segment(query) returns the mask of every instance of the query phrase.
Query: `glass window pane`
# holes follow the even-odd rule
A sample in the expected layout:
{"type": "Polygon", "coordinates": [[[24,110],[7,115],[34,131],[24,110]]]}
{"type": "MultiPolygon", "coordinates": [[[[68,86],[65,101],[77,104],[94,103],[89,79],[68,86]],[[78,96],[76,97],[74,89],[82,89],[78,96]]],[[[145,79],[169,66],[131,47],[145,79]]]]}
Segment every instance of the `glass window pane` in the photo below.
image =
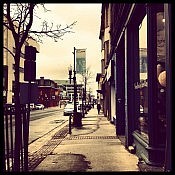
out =
{"type": "Polygon", "coordinates": [[[158,96],[157,105],[158,121],[158,125],[160,129],[161,138],[159,140],[160,144],[165,142],[166,121],[165,115],[166,115],[166,76],[166,72],[165,67],[166,59],[165,34],[165,28],[164,13],[162,12],[158,12],[157,15],[157,79],[158,91],[157,98],[158,96]]]}
{"type": "Polygon", "coordinates": [[[147,73],[147,15],[146,15],[140,24],[139,29],[139,76],[140,80],[139,84],[140,98],[140,111],[138,121],[138,130],[141,135],[147,140],[148,140],[148,92],[147,73]]]}

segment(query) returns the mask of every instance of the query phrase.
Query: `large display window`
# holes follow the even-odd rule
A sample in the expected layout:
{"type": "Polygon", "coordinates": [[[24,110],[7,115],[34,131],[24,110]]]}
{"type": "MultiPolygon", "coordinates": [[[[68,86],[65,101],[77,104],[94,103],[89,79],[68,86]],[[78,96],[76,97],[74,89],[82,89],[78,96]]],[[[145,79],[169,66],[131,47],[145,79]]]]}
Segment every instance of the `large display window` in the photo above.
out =
{"type": "Polygon", "coordinates": [[[163,144],[165,143],[166,119],[166,79],[166,72],[165,68],[166,60],[166,55],[165,36],[165,25],[164,12],[159,12],[156,14],[157,20],[157,94],[157,110],[158,120],[158,124],[160,131],[161,136],[159,140],[159,144],[163,144]]]}
{"type": "Polygon", "coordinates": [[[134,144],[136,148],[136,153],[138,157],[149,165],[158,166],[163,166],[168,155],[169,157],[168,142],[171,143],[170,136],[171,133],[169,127],[171,119],[170,117],[171,113],[169,111],[171,103],[168,101],[171,99],[170,86],[171,82],[170,78],[171,72],[171,66],[170,62],[171,54],[171,45],[170,43],[171,39],[169,34],[170,28],[168,16],[168,10],[164,4],[150,4],[148,3],[142,8],[138,5],[133,16],[133,20],[128,29],[129,32],[127,36],[129,40],[128,53],[129,57],[131,55],[132,60],[128,60],[128,69],[129,73],[127,77],[130,83],[134,84],[133,93],[129,94],[128,102],[130,102],[128,106],[129,115],[133,115],[134,121],[129,121],[134,123],[133,134],[134,144]]]}
{"type": "MultiPolygon", "coordinates": [[[[157,52],[157,113],[158,121],[157,125],[160,130],[161,137],[159,140],[158,138],[159,144],[165,144],[166,118],[166,72],[165,68],[166,60],[165,54],[166,56],[165,49],[165,27],[164,12],[158,12],[156,13],[156,17],[157,25],[156,23],[157,31],[157,50],[154,52],[157,52]]],[[[140,108],[138,121],[137,128],[139,133],[147,142],[149,141],[148,126],[149,121],[148,116],[148,85],[149,87],[148,81],[147,52],[147,15],[145,15],[145,16],[140,24],[139,29],[139,84],[138,88],[139,90],[140,100],[139,104],[140,108]]],[[[155,117],[157,116],[152,116],[155,117]]]]}
{"type": "Polygon", "coordinates": [[[148,80],[147,63],[147,16],[146,14],[139,26],[139,84],[138,88],[139,92],[139,115],[137,123],[137,127],[138,131],[142,136],[144,139],[148,141],[148,85],[147,78],[148,80]]]}

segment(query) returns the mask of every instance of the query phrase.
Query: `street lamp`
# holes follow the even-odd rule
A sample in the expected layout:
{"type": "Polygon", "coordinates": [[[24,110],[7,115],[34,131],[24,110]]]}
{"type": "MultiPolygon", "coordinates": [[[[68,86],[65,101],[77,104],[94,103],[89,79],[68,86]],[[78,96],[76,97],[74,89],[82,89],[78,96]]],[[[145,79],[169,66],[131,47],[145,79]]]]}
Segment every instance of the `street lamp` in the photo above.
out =
{"type": "Polygon", "coordinates": [[[74,75],[73,79],[74,85],[74,117],[77,116],[77,112],[76,101],[77,93],[76,80],[76,70],[75,65],[76,67],[75,53],[76,49],[74,46],[74,53],[73,51],[74,57],[74,71],[73,69],[74,75]]]}
{"type": "MultiPolygon", "coordinates": [[[[68,68],[69,73],[69,77],[70,83],[71,85],[71,79],[75,79],[73,78],[72,77],[72,67],[71,64],[68,68]]],[[[72,100],[72,93],[71,95],[71,102],[72,100]]]]}
{"type": "Polygon", "coordinates": [[[82,126],[81,119],[82,115],[81,117],[81,113],[78,113],[77,110],[76,101],[77,93],[76,78],[76,66],[75,68],[76,64],[75,55],[76,57],[75,53],[76,49],[74,46],[74,53],[73,51],[74,57],[74,71],[73,69],[74,75],[73,79],[74,85],[74,110],[73,125],[75,126],[79,126],[77,127],[82,126]]]}
{"type": "Polygon", "coordinates": [[[7,90],[3,90],[3,104],[6,104],[7,100],[7,90]]]}
{"type": "Polygon", "coordinates": [[[69,77],[70,83],[71,85],[72,73],[72,66],[70,64],[70,67],[68,69],[69,73],[69,77]]]}
{"type": "Polygon", "coordinates": [[[86,108],[85,103],[85,88],[83,86],[82,91],[82,116],[85,117],[85,113],[86,111],[85,106],[86,108]]]}

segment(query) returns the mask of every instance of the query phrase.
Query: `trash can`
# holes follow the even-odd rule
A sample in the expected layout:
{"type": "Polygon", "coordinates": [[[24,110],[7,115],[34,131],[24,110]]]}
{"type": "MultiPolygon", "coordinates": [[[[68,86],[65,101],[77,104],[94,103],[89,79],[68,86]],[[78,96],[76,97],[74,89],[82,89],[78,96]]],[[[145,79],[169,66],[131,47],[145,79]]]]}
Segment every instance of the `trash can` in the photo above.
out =
{"type": "Polygon", "coordinates": [[[81,127],[82,125],[82,117],[83,117],[81,112],[76,112],[73,116],[73,126],[77,127],[81,127]]]}

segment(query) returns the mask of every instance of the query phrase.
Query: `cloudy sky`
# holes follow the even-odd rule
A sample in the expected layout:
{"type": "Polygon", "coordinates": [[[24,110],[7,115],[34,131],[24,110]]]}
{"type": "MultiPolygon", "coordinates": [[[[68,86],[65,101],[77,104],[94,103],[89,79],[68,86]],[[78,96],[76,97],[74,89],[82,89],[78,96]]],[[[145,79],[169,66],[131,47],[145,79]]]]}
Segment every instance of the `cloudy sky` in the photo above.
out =
{"type": "MultiPolygon", "coordinates": [[[[96,3],[91,4],[79,3],[81,4],[76,3],[72,4],[54,3],[52,4],[45,4],[45,7],[51,11],[45,13],[40,9],[37,10],[37,16],[41,17],[40,22],[46,20],[49,22],[53,22],[54,25],[61,24],[63,27],[64,25],[74,23],[72,22],[77,21],[76,25],[73,28],[74,33],[69,33],[63,36],[63,40],[58,40],[58,42],[54,42],[54,41],[48,38],[43,38],[43,44],[40,44],[40,53],[37,54],[37,61],[36,59],[37,67],[37,78],[43,77],[54,80],[63,79],[65,80],[68,79],[68,68],[71,64],[73,67],[73,53],[74,47],[77,49],[82,49],[86,48],[86,67],[88,67],[94,76],[90,81],[90,86],[93,90],[94,95],[96,95],[97,84],[96,79],[96,74],[100,72],[101,54],[101,44],[99,38],[100,27],[101,17],[101,3],[94,4],[96,3]]],[[[39,28],[40,23],[36,17],[32,27],[35,28],[39,28]]]]}

